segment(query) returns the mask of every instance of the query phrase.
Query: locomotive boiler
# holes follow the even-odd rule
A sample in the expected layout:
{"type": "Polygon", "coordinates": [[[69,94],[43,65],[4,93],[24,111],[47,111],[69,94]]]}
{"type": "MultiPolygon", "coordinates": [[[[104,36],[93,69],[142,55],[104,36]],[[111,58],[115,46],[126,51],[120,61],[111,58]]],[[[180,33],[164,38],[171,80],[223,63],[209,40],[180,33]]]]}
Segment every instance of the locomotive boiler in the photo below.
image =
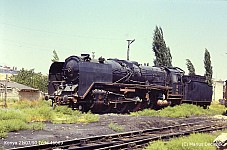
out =
{"type": "MultiPolygon", "coordinates": [[[[48,95],[45,99],[51,99],[53,107],[57,105],[67,105],[70,107],[83,111],[91,111],[97,113],[101,113],[112,112],[121,113],[140,110],[146,108],[150,108],[157,109],[166,106],[180,104],[185,96],[184,83],[183,81],[184,71],[176,67],[169,68],[165,67],[153,67],[141,65],[137,62],[125,60],[113,59],[105,59],[101,57],[97,60],[93,59],[92,60],[88,54],[83,54],[80,56],[70,56],[63,62],[55,62],[50,66],[49,73],[48,95]]],[[[190,77],[186,78],[190,80],[190,77]]]]}

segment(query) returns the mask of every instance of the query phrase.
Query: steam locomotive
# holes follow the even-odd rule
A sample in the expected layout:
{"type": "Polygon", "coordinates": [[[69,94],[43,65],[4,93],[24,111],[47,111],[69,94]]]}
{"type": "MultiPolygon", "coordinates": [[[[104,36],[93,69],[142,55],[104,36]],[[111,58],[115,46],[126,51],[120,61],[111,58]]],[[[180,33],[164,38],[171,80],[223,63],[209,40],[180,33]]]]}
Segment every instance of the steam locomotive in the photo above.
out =
{"type": "Polygon", "coordinates": [[[91,59],[89,54],[83,54],[80,56],[70,56],[63,62],[55,62],[50,66],[49,73],[48,95],[45,98],[46,100],[51,99],[53,108],[57,105],[67,105],[73,109],[77,109],[84,112],[91,111],[95,113],[106,113],[110,112],[119,113],[123,113],[141,110],[146,108],[157,109],[167,106],[172,106],[180,104],[183,102],[196,104],[205,107],[210,105],[212,97],[212,87],[208,85],[204,76],[194,75],[196,76],[190,76],[184,75],[184,71],[177,67],[163,67],[140,65],[138,62],[118,59],[105,59],[101,57],[98,59],[91,59]]]}

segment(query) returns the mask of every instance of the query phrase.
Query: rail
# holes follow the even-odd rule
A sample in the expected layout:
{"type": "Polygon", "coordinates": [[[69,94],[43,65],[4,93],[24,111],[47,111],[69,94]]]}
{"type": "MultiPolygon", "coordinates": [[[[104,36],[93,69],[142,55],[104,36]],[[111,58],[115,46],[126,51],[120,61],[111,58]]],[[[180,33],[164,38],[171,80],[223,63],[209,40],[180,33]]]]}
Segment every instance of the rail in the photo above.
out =
{"type": "Polygon", "coordinates": [[[126,149],[131,148],[136,149],[144,147],[147,144],[152,141],[155,141],[161,139],[170,139],[170,138],[182,136],[189,135],[192,133],[204,132],[208,132],[213,131],[225,129],[227,128],[227,126],[226,122],[216,119],[212,119],[214,120],[209,120],[201,121],[194,123],[185,123],[177,125],[169,126],[158,128],[154,128],[143,130],[127,132],[115,134],[95,136],[91,137],[77,139],[64,141],[56,143],[46,143],[48,144],[29,146],[25,147],[13,148],[15,150],[28,150],[32,149],[36,150],[41,149],[65,149],[74,150],[97,149],[101,150],[108,149],[126,149]]]}

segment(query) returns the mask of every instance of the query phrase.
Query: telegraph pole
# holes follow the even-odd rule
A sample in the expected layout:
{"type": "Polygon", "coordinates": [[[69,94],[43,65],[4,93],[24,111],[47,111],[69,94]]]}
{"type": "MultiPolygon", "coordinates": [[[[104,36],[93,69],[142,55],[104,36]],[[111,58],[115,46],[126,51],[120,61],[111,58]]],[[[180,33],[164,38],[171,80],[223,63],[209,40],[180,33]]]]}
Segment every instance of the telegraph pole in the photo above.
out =
{"type": "Polygon", "coordinates": [[[128,40],[127,39],[128,43],[127,56],[127,60],[129,60],[129,56],[130,44],[132,44],[135,40],[136,39],[133,40],[128,40]]]}
{"type": "Polygon", "coordinates": [[[5,109],[7,106],[7,93],[8,79],[8,74],[6,74],[5,88],[5,92],[4,105],[5,109]]]}
{"type": "Polygon", "coordinates": [[[92,59],[96,58],[95,57],[95,52],[92,52],[92,59]]]}

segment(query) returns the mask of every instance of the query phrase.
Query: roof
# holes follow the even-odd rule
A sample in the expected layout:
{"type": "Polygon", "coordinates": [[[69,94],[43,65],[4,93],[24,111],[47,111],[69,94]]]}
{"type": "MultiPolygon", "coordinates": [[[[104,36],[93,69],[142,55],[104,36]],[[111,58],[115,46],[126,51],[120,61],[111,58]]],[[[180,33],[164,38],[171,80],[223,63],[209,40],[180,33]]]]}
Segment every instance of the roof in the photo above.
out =
{"type": "Polygon", "coordinates": [[[18,71],[16,70],[8,69],[4,69],[0,68],[0,73],[7,74],[18,74],[18,71]]]}
{"type": "MultiPolygon", "coordinates": [[[[7,86],[7,87],[16,88],[20,91],[38,91],[38,89],[33,88],[22,84],[10,81],[8,81],[7,86]]],[[[6,81],[4,80],[0,80],[0,84],[5,85],[6,81]]]]}

